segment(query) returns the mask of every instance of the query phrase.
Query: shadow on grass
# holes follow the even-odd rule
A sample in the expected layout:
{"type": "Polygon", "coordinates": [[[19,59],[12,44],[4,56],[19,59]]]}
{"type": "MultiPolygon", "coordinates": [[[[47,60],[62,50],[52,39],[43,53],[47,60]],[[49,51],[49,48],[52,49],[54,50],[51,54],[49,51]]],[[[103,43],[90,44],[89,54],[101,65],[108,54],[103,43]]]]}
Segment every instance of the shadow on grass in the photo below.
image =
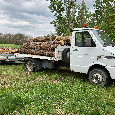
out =
{"type": "MultiPolygon", "coordinates": [[[[43,71],[48,72],[47,75],[50,71],[52,75],[53,74],[56,72],[60,75],[60,79],[59,77],[60,80],[65,79],[69,76],[70,77],[81,80],[81,81],[86,82],[90,82],[89,79],[88,75],[83,73],[76,72],[72,71],[71,70],[64,67],[59,67],[61,68],[58,68],[54,69],[56,68],[52,69],[46,69],[46,68],[40,71],[43,71]],[[62,77],[63,77],[63,78],[62,79],[62,77]]],[[[115,79],[111,79],[110,77],[110,82],[108,86],[108,87],[113,86],[114,88],[115,84],[115,79]]]]}
{"type": "Polygon", "coordinates": [[[51,69],[45,69],[47,68],[40,70],[43,71],[46,73],[46,71],[49,76],[52,74],[56,74],[57,72],[59,76],[60,74],[59,80],[66,79],[66,78],[70,78],[70,77],[74,79],[75,77],[75,79],[79,79],[85,82],[85,81],[88,82],[89,82],[88,75],[83,73],[74,72],[69,69],[68,69],[64,67],[59,67],[61,68],[51,69]]]}

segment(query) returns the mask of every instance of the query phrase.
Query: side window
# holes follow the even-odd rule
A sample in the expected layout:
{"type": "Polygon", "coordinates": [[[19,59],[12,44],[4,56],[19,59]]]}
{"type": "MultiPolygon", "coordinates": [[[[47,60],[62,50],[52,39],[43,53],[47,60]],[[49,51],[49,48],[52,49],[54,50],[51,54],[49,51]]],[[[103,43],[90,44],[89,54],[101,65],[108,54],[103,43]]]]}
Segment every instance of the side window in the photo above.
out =
{"type": "Polygon", "coordinates": [[[90,32],[87,32],[83,31],[85,32],[81,32],[77,33],[76,31],[75,38],[76,36],[75,41],[75,45],[79,47],[96,47],[95,43],[94,43],[92,38],[90,34],[88,33],[90,32]]]}
{"type": "Polygon", "coordinates": [[[75,41],[76,39],[75,44],[77,46],[81,46],[82,44],[82,33],[76,33],[76,34],[75,37],[76,35],[75,41]]]}

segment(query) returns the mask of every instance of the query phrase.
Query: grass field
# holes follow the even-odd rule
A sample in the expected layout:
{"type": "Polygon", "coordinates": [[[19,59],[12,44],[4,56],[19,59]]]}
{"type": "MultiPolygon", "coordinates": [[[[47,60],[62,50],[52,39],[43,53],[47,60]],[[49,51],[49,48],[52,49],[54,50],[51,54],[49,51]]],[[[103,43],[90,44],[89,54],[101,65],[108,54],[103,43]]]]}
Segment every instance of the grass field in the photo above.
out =
{"type": "Polygon", "coordinates": [[[21,47],[21,45],[9,44],[0,44],[0,47],[11,47],[12,49],[21,47]]]}
{"type": "Polygon", "coordinates": [[[26,115],[51,114],[62,115],[60,114],[67,115],[75,114],[80,115],[115,115],[115,87],[114,82],[108,87],[105,88],[95,87],[90,84],[87,76],[85,75],[75,73],[70,71],[70,70],[63,69],[47,70],[49,69],[42,70],[38,72],[28,73],[25,69],[23,65],[24,64],[6,64],[4,65],[0,65],[0,115],[26,115]]]}

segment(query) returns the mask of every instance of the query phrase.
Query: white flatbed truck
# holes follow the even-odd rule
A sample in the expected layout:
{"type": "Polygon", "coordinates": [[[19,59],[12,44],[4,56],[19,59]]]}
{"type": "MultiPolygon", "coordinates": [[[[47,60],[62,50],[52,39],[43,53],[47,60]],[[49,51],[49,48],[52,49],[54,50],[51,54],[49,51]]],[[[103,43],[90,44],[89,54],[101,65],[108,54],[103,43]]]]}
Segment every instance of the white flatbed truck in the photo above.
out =
{"type": "Polygon", "coordinates": [[[30,72],[39,70],[43,68],[50,68],[62,67],[66,67],[71,69],[71,71],[77,72],[84,73],[88,74],[90,82],[94,85],[96,86],[97,85],[101,87],[103,86],[107,86],[109,84],[110,78],[115,79],[115,47],[113,42],[109,36],[103,31],[98,29],[92,28],[73,28],[75,29],[71,30],[72,34],[72,37],[71,46],[58,46],[55,50],[55,57],[49,57],[36,55],[22,54],[18,54],[17,52],[16,56],[19,56],[24,57],[25,65],[26,69],[30,72]]]}

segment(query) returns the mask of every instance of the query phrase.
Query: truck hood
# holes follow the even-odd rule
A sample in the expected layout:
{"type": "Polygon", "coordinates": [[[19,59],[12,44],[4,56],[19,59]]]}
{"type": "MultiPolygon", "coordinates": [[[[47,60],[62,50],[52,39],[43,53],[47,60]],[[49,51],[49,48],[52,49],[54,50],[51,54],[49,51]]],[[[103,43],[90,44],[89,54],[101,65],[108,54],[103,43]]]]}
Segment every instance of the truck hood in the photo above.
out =
{"type": "Polygon", "coordinates": [[[114,47],[108,46],[106,47],[104,47],[104,49],[110,52],[115,54],[115,45],[114,47]]]}

